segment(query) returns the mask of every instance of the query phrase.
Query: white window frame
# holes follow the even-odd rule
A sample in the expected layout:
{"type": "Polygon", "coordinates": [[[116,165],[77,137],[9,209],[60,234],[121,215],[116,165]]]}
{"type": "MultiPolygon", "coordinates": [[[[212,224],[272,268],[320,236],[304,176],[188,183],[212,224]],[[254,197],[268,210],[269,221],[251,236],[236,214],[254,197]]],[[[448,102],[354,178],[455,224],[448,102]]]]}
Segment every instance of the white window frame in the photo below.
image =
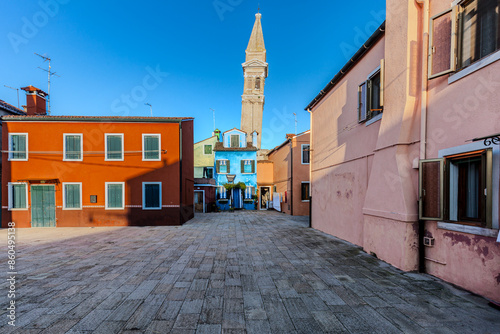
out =
{"type": "Polygon", "coordinates": [[[125,182],[105,182],[105,210],[124,210],[125,208],[125,182]],[[122,185],[122,206],[118,208],[112,208],[108,207],[108,185],[112,185],[113,184],[118,184],[122,185]]]}
{"type": "Polygon", "coordinates": [[[142,161],[161,161],[161,134],[157,133],[143,133],[142,136],[142,161]],[[145,156],[145,137],[148,136],[154,136],[158,137],[159,144],[158,146],[159,150],[158,148],[159,155],[158,153],[158,159],[146,159],[145,156]]]}
{"type": "Polygon", "coordinates": [[[247,186],[245,190],[244,197],[244,199],[252,199],[252,197],[254,194],[255,193],[250,191],[250,190],[256,187],[251,186],[247,186]],[[246,196],[251,196],[249,197],[246,196]]]}
{"type": "Polygon", "coordinates": [[[220,196],[219,200],[223,199],[227,199],[227,189],[223,186],[219,186],[220,192],[220,196]]]}
{"type": "Polygon", "coordinates": [[[124,161],[124,134],[122,133],[106,133],[105,136],[105,161],[124,161]],[[120,159],[109,159],[108,156],[107,137],[109,136],[121,136],[122,144],[122,158],[120,159]]]}
{"type": "Polygon", "coordinates": [[[83,161],[83,134],[81,133],[64,133],[63,136],[63,161],[83,161]],[[80,136],[80,152],[81,158],[79,159],[70,159],[66,158],[66,136],[80,136]]]}
{"type": "Polygon", "coordinates": [[[28,151],[29,153],[28,144],[28,133],[9,133],[8,142],[8,161],[28,161],[28,151]],[[26,158],[24,159],[20,159],[12,158],[13,151],[12,151],[11,147],[12,143],[11,136],[13,136],[14,135],[24,135],[26,138],[26,158]]]}
{"type": "Polygon", "coordinates": [[[142,182],[142,209],[145,210],[161,210],[162,208],[162,182],[142,182]],[[155,184],[159,185],[159,207],[146,207],[146,199],[145,186],[148,185],[153,185],[155,184]]]}
{"type": "Polygon", "coordinates": [[[82,182],[63,182],[62,185],[63,206],[63,210],[82,210],[82,200],[83,202],[82,193],[82,182]],[[75,185],[75,184],[79,185],[80,201],[79,205],[80,204],[79,208],[67,208],[66,205],[66,192],[65,185],[75,185]]]}
{"type": "MultiPolygon", "coordinates": [[[[217,159],[216,162],[218,161],[222,162],[223,161],[225,162],[230,160],[228,159],[217,159]]],[[[227,172],[227,167],[226,168],[226,172],[224,173],[220,172],[220,167],[219,170],[218,174],[229,174],[228,170],[227,172]]],[[[224,163],[225,166],[227,166],[227,164],[228,163],[224,163]]],[[[220,163],[219,166],[222,166],[222,163],[220,163]]]]}
{"type": "Polygon", "coordinates": [[[302,184],[306,184],[305,183],[309,184],[308,191],[308,197],[312,196],[311,195],[311,188],[310,181],[302,181],[301,184],[301,201],[304,202],[309,202],[309,198],[308,200],[303,200],[302,197],[302,184]]]}
{"type": "Polygon", "coordinates": [[[29,209],[28,196],[28,183],[24,182],[9,182],[8,185],[8,210],[11,211],[26,211],[29,209]],[[26,208],[13,208],[13,204],[12,191],[11,192],[12,185],[16,185],[17,184],[24,184],[25,186],[25,198],[26,208]]]}
{"type": "Polygon", "coordinates": [[[310,144],[302,144],[301,147],[301,164],[304,165],[309,165],[310,163],[310,157],[311,159],[310,150],[310,144]],[[304,146],[309,146],[309,163],[305,163],[303,158],[304,146]]]}
{"type": "Polygon", "coordinates": [[[380,65],[374,69],[371,73],[369,73],[365,81],[358,85],[358,123],[366,122],[366,126],[367,126],[382,118],[383,110],[378,114],[379,115],[372,116],[371,107],[371,96],[373,88],[368,84],[378,73],[380,76],[380,105],[383,109],[384,104],[384,93],[385,77],[384,73],[385,69],[385,59],[380,59],[380,65]],[[365,88],[365,101],[363,101],[365,109],[365,117],[362,119],[360,119],[359,100],[359,95],[361,88],[364,84],[365,88]]]}
{"type": "Polygon", "coordinates": [[[204,144],[203,147],[203,155],[209,156],[213,155],[213,145],[209,144],[204,144]],[[210,154],[206,154],[205,151],[205,146],[211,146],[212,150],[212,153],[210,154]]]}

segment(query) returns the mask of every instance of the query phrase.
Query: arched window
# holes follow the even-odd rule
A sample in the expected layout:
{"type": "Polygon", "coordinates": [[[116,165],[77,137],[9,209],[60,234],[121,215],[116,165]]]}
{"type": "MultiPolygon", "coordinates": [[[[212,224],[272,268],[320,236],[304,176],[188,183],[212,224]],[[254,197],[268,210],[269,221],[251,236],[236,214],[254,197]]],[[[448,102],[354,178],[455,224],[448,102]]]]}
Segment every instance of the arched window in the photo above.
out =
{"type": "Polygon", "coordinates": [[[257,77],[255,81],[255,88],[256,90],[260,90],[261,88],[261,78],[259,77],[257,77]]]}

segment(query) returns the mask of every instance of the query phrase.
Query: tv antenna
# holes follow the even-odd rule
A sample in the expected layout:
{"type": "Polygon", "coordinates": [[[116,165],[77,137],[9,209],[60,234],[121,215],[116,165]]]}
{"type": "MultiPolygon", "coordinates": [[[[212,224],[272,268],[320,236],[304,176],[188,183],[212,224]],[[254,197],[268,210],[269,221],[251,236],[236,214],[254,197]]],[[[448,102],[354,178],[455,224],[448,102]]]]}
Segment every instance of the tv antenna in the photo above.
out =
{"type": "Polygon", "coordinates": [[[50,116],[50,102],[51,96],[50,92],[51,80],[51,76],[61,77],[55,73],[57,72],[52,72],[51,69],[51,58],[47,56],[41,55],[37,53],[34,54],[44,59],[44,63],[46,61],[48,61],[48,70],[40,67],[37,67],[40,69],[47,72],[48,74],[48,95],[47,99],[48,105],[48,113],[50,116]]]}
{"type": "Polygon", "coordinates": [[[150,113],[151,117],[153,117],[152,106],[150,103],[146,103],[144,104],[150,107],[150,113]]]}
{"type": "Polygon", "coordinates": [[[213,120],[214,128],[214,132],[216,130],[215,119],[215,110],[211,108],[208,109],[212,110],[213,114],[213,120]]]}
{"type": "Polygon", "coordinates": [[[295,113],[293,113],[295,121],[295,135],[297,135],[297,125],[298,123],[297,118],[297,114],[295,113]]]}
{"type": "Polygon", "coordinates": [[[13,90],[16,90],[17,92],[18,110],[19,108],[20,110],[19,95],[19,89],[17,88],[12,87],[5,85],[4,86],[4,87],[9,88],[13,90]]]}

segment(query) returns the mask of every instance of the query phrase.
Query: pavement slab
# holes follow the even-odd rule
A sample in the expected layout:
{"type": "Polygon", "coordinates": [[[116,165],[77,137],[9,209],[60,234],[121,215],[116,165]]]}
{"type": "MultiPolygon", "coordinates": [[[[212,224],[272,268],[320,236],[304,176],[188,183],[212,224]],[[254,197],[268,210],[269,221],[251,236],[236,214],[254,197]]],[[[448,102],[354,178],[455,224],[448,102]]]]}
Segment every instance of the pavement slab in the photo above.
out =
{"type": "MultiPolygon", "coordinates": [[[[361,248],[308,227],[308,217],[292,217],[272,211],[256,212],[241,211],[232,213],[197,214],[195,218],[182,226],[17,229],[16,327],[8,326],[6,307],[0,309],[0,333],[223,333],[232,334],[255,333],[308,333],[500,333],[500,311],[489,306],[485,299],[455,287],[429,275],[403,272],[363,252],[361,248]]],[[[0,249],[6,249],[7,230],[0,228],[0,249]]],[[[7,293],[0,293],[0,305],[8,305],[7,293]]],[[[1,263],[6,263],[8,253],[0,253],[1,263]]],[[[8,284],[0,281],[0,289],[7,292],[8,284]]]]}

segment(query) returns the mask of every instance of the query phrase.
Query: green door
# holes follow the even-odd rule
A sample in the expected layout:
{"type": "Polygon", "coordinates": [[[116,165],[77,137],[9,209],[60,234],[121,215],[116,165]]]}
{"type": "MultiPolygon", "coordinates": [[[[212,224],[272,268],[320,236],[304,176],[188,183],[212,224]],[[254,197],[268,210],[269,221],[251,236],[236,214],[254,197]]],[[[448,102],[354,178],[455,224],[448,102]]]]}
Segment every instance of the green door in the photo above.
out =
{"type": "Polygon", "coordinates": [[[54,185],[31,185],[31,199],[32,227],[56,227],[55,218],[55,189],[54,185]]]}

